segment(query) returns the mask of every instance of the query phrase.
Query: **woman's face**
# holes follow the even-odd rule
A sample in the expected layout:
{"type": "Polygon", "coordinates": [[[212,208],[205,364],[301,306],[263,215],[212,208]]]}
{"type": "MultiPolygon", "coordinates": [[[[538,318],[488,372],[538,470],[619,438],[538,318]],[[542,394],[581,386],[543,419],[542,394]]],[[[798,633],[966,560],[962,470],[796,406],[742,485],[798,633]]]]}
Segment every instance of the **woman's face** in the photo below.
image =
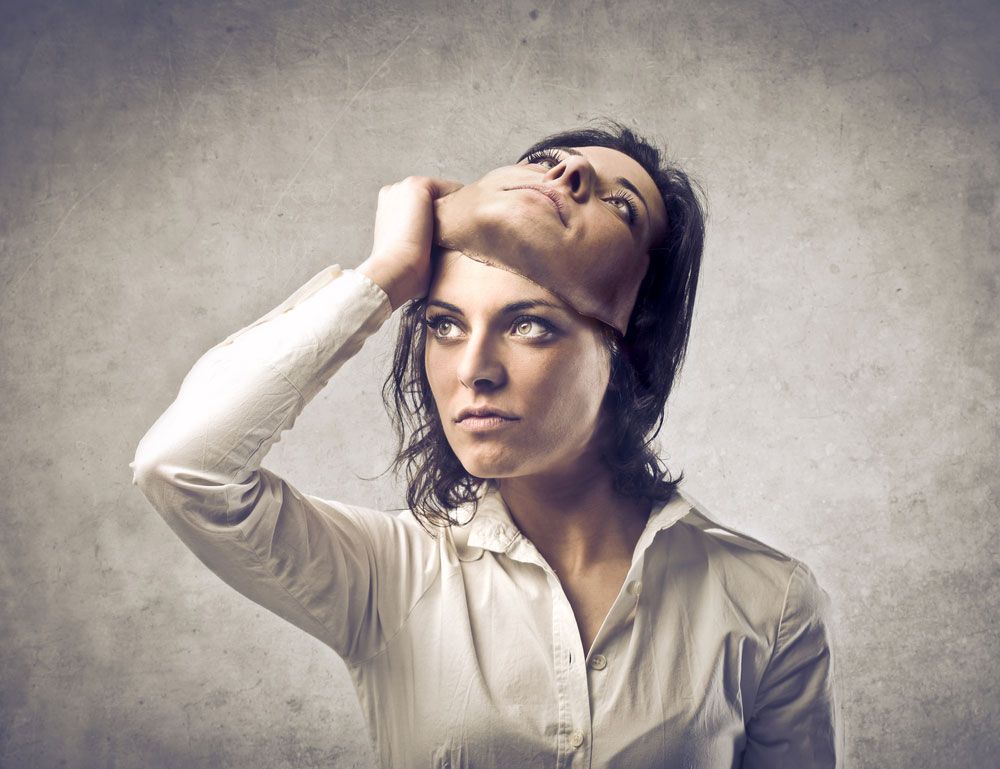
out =
{"type": "Polygon", "coordinates": [[[451,250],[443,253],[427,296],[425,369],[447,440],[466,470],[478,478],[502,478],[572,470],[591,444],[610,374],[610,359],[602,338],[601,322],[582,317],[549,292],[516,273],[483,264],[451,250]],[[466,411],[479,409],[494,416],[467,415],[466,411]]]}
{"type": "Polygon", "coordinates": [[[628,261],[644,253],[664,237],[667,213],[655,182],[637,161],[618,151],[601,147],[547,149],[513,165],[499,168],[437,201],[437,240],[441,245],[468,253],[486,255],[515,249],[545,259],[571,259],[578,264],[592,264],[612,253],[628,261]]]}

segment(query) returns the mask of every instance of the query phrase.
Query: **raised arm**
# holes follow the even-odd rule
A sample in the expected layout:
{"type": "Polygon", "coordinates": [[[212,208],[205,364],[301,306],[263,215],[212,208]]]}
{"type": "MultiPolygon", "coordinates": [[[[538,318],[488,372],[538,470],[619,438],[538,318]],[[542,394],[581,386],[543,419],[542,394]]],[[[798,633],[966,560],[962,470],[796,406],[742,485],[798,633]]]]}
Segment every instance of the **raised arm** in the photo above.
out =
{"type": "Polygon", "coordinates": [[[446,183],[424,184],[408,181],[382,190],[372,256],[357,270],[326,267],[272,311],[205,352],[185,377],[175,400],[140,441],[132,464],[133,481],[174,531],[205,564],[235,589],[325,642],[351,663],[377,652],[433,578],[432,543],[423,532],[388,515],[304,495],[261,465],[267,452],[338,369],[390,315],[395,306],[426,291],[429,267],[422,278],[417,259],[429,265],[434,196],[449,188],[446,183]]]}

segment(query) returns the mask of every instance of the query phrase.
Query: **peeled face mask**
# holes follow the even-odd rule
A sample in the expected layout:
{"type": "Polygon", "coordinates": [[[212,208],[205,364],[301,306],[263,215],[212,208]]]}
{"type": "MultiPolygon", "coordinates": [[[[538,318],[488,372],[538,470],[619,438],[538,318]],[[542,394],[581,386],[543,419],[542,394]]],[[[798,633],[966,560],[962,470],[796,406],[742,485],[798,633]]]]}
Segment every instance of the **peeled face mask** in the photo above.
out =
{"type": "Polygon", "coordinates": [[[435,243],[442,248],[460,252],[469,258],[522,275],[558,296],[578,313],[600,320],[625,334],[638,291],[649,264],[649,255],[640,252],[625,239],[620,225],[603,219],[592,219],[594,214],[583,206],[573,212],[578,220],[565,223],[555,205],[538,192],[516,188],[520,184],[538,184],[538,173],[523,166],[507,166],[490,172],[477,181],[435,201],[435,243]]]}

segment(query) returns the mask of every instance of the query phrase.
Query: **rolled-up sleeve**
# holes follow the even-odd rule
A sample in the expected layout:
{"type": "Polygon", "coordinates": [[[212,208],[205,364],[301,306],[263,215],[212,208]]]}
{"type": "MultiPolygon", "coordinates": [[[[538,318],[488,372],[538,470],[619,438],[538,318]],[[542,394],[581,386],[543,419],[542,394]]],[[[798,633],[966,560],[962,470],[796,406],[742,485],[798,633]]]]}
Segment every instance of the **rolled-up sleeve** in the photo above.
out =
{"type": "Polygon", "coordinates": [[[798,562],[790,576],[773,652],[758,689],[752,716],[747,725],[747,742],[743,759],[743,769],[838,769],[843,766],[843,737],[834,682],[834,663],[830,600],[808,568],[798,562]]]}
{"type": "Polygon", "coordinates": [[[133,481],[180,539],[216,574],[241,593],[326,643],[348,662],[375,654],[433,578],[429,542],[420,530],[385,513],[307,496],[260,464],[270,448],[334,374],[392,314],[385,291],[363,274],[334,265],[320,272],[276,308],[204,353],[185,377],[175,400],[141,439],[132,463],[133,481]]]}

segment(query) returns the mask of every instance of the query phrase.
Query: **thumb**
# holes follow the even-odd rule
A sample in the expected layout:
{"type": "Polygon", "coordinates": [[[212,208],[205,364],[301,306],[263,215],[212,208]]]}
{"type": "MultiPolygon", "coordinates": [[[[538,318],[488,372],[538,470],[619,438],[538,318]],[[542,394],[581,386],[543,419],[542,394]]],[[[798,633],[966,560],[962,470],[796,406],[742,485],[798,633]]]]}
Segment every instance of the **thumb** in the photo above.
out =
{"type": "Polygon", "coordinates": [[[464,184],[455,180],[432,178],[430,181],[430,190],[434,199],[446,196],[462,188],[464,184]]]}

